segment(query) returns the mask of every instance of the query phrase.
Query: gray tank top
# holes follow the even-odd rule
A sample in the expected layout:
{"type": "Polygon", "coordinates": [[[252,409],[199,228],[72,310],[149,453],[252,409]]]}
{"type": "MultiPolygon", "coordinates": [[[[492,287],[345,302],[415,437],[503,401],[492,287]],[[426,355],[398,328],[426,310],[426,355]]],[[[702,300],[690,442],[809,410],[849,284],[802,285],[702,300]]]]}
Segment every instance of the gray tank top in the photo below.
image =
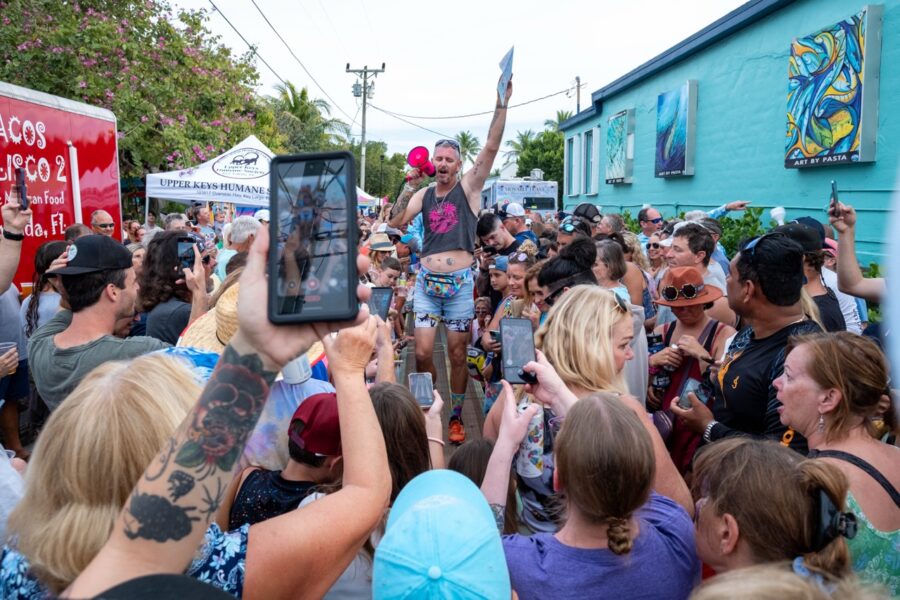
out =
{"type": "Polygon", "coordinates": [[[423,257],[446,251],[463,250],[474,253],[477,217],[473,214],[460,181],[443,199],[436,197],[436,186],[429,187],[426,191],[422,207],[424,230],[423,257]]]}

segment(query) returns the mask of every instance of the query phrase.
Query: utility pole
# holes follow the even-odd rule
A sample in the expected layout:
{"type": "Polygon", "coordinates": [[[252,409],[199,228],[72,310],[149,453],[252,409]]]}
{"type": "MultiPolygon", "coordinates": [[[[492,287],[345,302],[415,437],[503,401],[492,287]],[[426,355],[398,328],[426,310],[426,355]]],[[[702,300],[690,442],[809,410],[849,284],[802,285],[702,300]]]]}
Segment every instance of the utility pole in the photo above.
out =
{"type": "Polygon", "coordinates": [[[359,184],[360,188],[365,189],[366,153],[366,116],[367,100],[372,98],[374,91],[374,82],[370,83],[369,78],[374,79],[379,73],[383,73],[385,69],[385,63],[382,64],[380,69],[368,69],[367,65],[360,69],[350,69],[350,63],[346,63],[346,72],[356,74],[358,78],[362,80],[362,84],[358,80],[352,87],[353,95],[358,98],[362,96],[362,117],[361,126],[362,128],[361,151],[360,179],[359,184]]]}
{"type": "Polygon", "coordinates": [[[576,105],[576,114],[580,113],[580,89],[581,85],[580,76],[576,76],[575,80],[576,82],[576,92],[577,96],[576,105]]]}

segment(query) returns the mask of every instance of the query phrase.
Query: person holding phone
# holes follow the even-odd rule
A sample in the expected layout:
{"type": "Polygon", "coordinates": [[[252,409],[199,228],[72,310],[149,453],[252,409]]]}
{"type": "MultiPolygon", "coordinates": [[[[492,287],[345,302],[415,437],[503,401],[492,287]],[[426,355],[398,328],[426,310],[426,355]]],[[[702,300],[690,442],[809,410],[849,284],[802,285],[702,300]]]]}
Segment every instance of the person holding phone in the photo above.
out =
{"type": "Polygon", "coordinates": [[[458,178],[463,166],[459,143],[451,138],[436,141],[432,160],[436,168],[434,184],[417,191],[425,176],[419,169],[413,169],[409,175],[409,181],[393,206],[388,223],[391,227],[400,228],[419,214],[423,214],[424,236],[415,300],[416,371],[436,373],[433,356],[437,325],[442,322],[446,326],[450,366],[451,416],[449,425],[451,442],[458,443],[465,441],[465,432],[461,418],[468,377],[466,351],[471,323],[474,317],[474,282],[471,268],[475,246],[476,225],[481,204],[481,192],[501,145],[512,86],[509,80],[503,98],[497,97],[496,106],[486,142],[469,170],[458,178]]]}
{"type": "Polygon", "coordinates": [[[671,424],[671,431],[666,438],[667,447],[676,466],[682,474],[687,472],[693,456],[701,440],[700,435],[686,428],[682,422],[672,419],[669,409],[672,403],[693,390],[708,406],[713,400],[709,378],[710,368],[716,364],[714,358],[724,354],[726,341],[737,332],[732,327],[710,318],[705,309],[723,294],[718,288],[704,283],[700,271],[693,267],[672,267],[666,273],[660,285],[660,296],[656,304],[670,307],[677,320],[657,327],[653,332],[663,337],[664,349],[651,355],[649,361],[651,373],[665,368],[668,372],[670,383],[664,390],[654,386],[655,378],[651,377],[647,393],[647,408],[661,412],[654,420],[662,418],[671,424]]]}

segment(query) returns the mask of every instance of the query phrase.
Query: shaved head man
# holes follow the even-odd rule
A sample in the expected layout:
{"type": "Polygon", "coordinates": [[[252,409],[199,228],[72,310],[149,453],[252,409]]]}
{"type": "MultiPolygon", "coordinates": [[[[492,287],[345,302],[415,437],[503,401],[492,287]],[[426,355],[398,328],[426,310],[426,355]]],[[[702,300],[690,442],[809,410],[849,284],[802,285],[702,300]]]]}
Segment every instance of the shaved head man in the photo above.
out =
{"type": "Polygon", "coordinates": [[[115,228],[115,224],[111,215],[107,212],[103,210],[96,210],[91,215],[91,226],[94,233],[107,236],[112,237],[115,228]]]}

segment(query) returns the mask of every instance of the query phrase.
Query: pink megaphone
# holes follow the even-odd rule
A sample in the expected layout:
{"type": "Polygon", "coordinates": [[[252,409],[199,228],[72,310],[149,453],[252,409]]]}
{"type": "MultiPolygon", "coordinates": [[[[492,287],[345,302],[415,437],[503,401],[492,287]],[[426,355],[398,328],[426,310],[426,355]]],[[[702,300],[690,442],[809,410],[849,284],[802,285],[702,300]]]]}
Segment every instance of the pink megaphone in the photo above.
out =
{"type": "MultiPolygon", "coordinates": [[[[423,146],[419,146],[412,149],[409,153],[407,159],[408,164],[412,167],[418,169],[428,176],[432,178],[435,174],[436,170],[433,164],[429,159],[429,152],[427,148],[423,146]]],[[[409,175],[407,175],[407,180],[409,180],[409,175]]]]}

